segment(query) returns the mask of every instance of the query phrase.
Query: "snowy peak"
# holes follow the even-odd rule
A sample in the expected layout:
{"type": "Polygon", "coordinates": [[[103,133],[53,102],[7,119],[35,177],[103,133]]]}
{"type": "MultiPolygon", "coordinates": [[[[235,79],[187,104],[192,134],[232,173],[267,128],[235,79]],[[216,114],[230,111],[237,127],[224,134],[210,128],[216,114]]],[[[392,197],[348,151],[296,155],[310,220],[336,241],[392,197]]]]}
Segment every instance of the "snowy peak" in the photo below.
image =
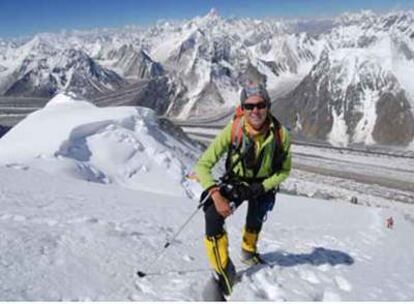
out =
{"type": "Polygon", "coordinates": [[[187,184],[183,182],[184,175],[191,167],[199,152],[185,136],[176,134],[170,126],[162,126],[151,109],[137,107],[99,108],[85,100],[72,94],[57,94],[43,109],[31,114],[0,139],[0,154],[1,164],[19,163],[40,168],[54,174],[61,174],[75,178],[105,184],[112,183],[135,189],[148,190],[175,195],[187,195],[187,184]],[[158,189],[161,183],[163,189],[158,189]]]}
{"type": "MultiPolygon", "coordinates": [[[[120,29],[40,35],[14,49],[3,42],[0,48],[0,90],[1,94],[48,96],[52,93],[68,89],[87,96],[99,95],[121,87],[127,81],[148,80],[148,86],[142,90],[147,93],[150,84],[162,82],[166,92],[162,93],[159,87],[156,95],[166,97],[161,104],[168,105],[165,115],[185,119],[203,114],[206,108],[214,108],[219,114],[237,105],[240,84],[245,78],[251,76],[267,83],[268,88],[274,98],[288,96],[303,80],[316,82],[315,92],[326,86],[336,97],[349,95],[350,88],[369,88],[375,91],[377,102],[386,91],[394,96],[404,96],[402,104],[408,103],[411,112],[414,104],[414,86],[412,74],[414,69],[414,13],[410,11],[379,14],[368,11],[344,14],[338,18],[322,20],[253,20],[249,18],[222,18],[214,8],[205,15],[180,22],[160,22],[147,30],[131,27],[120,29]],[[78,73],[69,66],[80,66],[78,73]],[[75,54],[73,50],[85,52],[75,54]],[[56,64],[50,61],[62,62],[56,64]]],[[[145,101],[146,105],[158,106],[160,102],[145,101]]],[[[328,132],[324,130],[317,136],[324,139],[328,132]]],[[[351,130],[349,136],[351,143],[353,136],[351,130]]],[[[367,143],[375,140],[361,140],[367,143]]],[[[132,100],[125,103],[133,104],[132,100]]]]}
{"type": "Polygon", "coordinates": [[[377,42],[370,49],[354,48],[341,48],[330,51],[325,50],[309,74],[289,96],[279,102],[277,106],[280,112],[290,119],[290,123],[298,134],[309,138],[327,140],[335,145],[363,144],[370,145],[374,144],[389,145],[408,145],[414,137],[414,119],[408,93],[403,88],[394,69],[396,65],[391,54],[392,39],[387,38],[377,42]],[[294,105],[289,110],[289,100],[301,100],[294,105]]]}
{"type": "Polygon", "coordinates": [[[378,31],[397,31],[404,32],[408,30],[412,24],[414,19],[414,11],[397,11],[391,12],[384,14],[377,14],[369,10],[364,10],[357,13],[346,13],[334,19],[334,25],[339,26],[357,26],[364,30],[368,30],[372,28],[378,31]]]}
{"type": "Polygon", "coordinates": [[[50,40],[50,36],[41,35],[37,35],[27,43],[20,48],[20,52],[23,54],[49,55],[53,55],[56,51],[58,45],[54,45],[52,41],[50,40]]]}
{"type": "Polygon", "coordinates": [[[159,63],[155,62],[143,49],[136,50],[134,46],[130,45],[123,45],[118,49],[110,52],[108,58],[111,62],[108,66],[119,73],[122,77],[134,80],[141,79],[150,79],[162,76],[166,73],[165,72],[163,66],[159,63]]]}
{"type": "Polygon", "coordinates": [[[377,20],[379,16],[377,14],[370,10],[362,10],[362,11],[354,13],[348,13],[348,12],[341,15],[334,20],[336,26],[337,25],[349,26],[354,25],[362,25],[363,28],[365,28],[369,25],[370,26],[374,24],[377,20]]]}
{"type": "MultiPolygon", "coordinates": [[[[54,50],[42,41],[37,39],[30,42],[30,51],[15,70],[14,79],[4,93],[6,96],[22,96],[45,97],[53,96],[56,92],[63,91],[72,91],[85,96],[91,96],[104,93],[121,87],[126,84],[124,80],[114,72],[103,68],[91,58],[83,50],[70,49],[54,50]]],[[[28,49],[28,44],[23,47],[28,49]]]]}
{"type": "Polygon", "coordinates": [[[220,17],[220,15],[218,9],[217,9],[213,7],[213,9],[212,7],[206,16],[207,19],[207,17],[210,18],[216,18],[220,17]]]}
{"type": "Polygon", "coordinates": [[[299,69],[301,65],[315,62],[319,54],[319,47],[314,39],[303,33],[304,34],[297,35],[287,34],[274,37],[265,40],[250,48],[254,52],[256,57],[264,62],[265,62],[278,68],[277,70],[272,70],[277,77],[284,72],[289,72],[295,74],[299,73],[299,69]]]}
{"type": "Polygon", "coordinates": [[[205,15],[194,17],[194,18],[183,22],[182,24],[178,24],[178,29],[182,31],[194,31],[199,30],[203,32],[217,32],[224,29],[228,25],[228,21],[226,19],[221,17],[217,9],[213,8],[205,15]]]}
{"type": "Polygon", "coordinates": [[[320,36],[325,43],[320,44],[322,51],[319,58],[308,74],[290,94],[277,102],[276,108],[282,119],[286,119],[297,132],[299,136],[320,140],[326,140],[336,145],[362,144],[369,145],[376,144],[409,146],[414,138],[414,94],[412,77],[414,69],[414,45],[410,36],[413,21],[411,12],[402,12],[379,15],[367,11],[355,14],[346,14],[337,18],[331,31],[320,36]],[[301,100],[293,102],[295,109],[288,109],[289,100],[301,100]]]}
{"type": "Polygon", "coordinates": [[[403,40],[412,45],[411,37],[413,32],[414,12],[410,11],[405,12],[397,12],[384,15],[377,15],[371,12],[364,12],[357,14],[348,14],[340,18],[336,19],[335,26],[329,36],[328,34],[328,39],[339,46],[344,47],[356,46],[361,47],[365,47],[369,46],[378,39],[380,39],[385,36],[391,37],[394,39],[403,40]]]}
{"type": "Polygon", "coordinates": [[[378,26],[383,29],[382,30],[386,31],[387,30],[391,30],[398,31],[404,33],[411,33],[413,29],[412,30],[412,25],[414,21],[414,12],[412,11],[407,11],[405,12],[391,13],[386,15],[381,18],[381,24],[378,26]]]}
{"type": "Polygon", "coordinates": [[[192,22],[194,22],[198,27],[202,28],[206,28],[212,26],[216,26],[218,22],[219,22],[222,20],[217,9],[213,8],[203,17],[198,17],[194,18],[192,22]]]}
{"type": "MultiPolygon", "coordinates": [[[[396,83],[396,79],[392,75],[392,68],[393,64],[392,60],[390,40],[374,45],[370,50],[355,48],[345,48],[334,50],[330,52],[325,51],[321,56],[319,61],[313,68],[311,72],[311,76],[320,81],[325,77],[328,77],[331,84],[335,84],[341,85],[336,88],[343,93],[348,86],[361,84],[362,87],[369,87],[376,90],[391,90],[394,86],[392,82],[396,83]]],[[[398,90],[399,86],[394,88],[398,90]]]]}

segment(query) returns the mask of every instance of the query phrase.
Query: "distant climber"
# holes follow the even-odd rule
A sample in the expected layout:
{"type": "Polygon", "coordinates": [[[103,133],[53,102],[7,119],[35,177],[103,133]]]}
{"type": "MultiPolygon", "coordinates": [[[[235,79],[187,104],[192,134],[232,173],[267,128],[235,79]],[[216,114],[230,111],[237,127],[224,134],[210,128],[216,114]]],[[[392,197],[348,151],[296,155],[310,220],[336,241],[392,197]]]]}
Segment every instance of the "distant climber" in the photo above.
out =
{"type": "Polygon", "coordinates": [[[386,219],[386,227],[390,229],[393,229],[394,225],[394,222],[393,217],[390,217],[386,219]]]}

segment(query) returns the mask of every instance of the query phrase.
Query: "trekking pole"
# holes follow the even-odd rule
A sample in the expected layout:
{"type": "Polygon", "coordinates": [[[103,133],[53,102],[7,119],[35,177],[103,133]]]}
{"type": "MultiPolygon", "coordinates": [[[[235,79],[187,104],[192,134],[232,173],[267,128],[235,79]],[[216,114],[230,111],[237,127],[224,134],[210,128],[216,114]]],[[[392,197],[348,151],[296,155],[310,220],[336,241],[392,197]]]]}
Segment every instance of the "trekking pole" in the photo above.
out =
{"type": "MultiPolygon", "coordinates": [[[[204,199],[200,202],[196,209],[185,222],[177,231],[171,238],[170,240],[165,243],[162,249],[148,265],[147,269],[151,269],[153,264],[160,258],[165,251],[176,238],[192,219],[204,205],[206,201],[210,198],[211,194],[209,192],[204,199]]],[[[144,277],[148,274],[142,271],[137,271],[137,275],[140,277],[144,277]]]]}
{"type": "MultiPolygon", "coordinates": [[[[205,204],[211,196],[209,192],[204,199],[200,202],[196,209],[184,223],[177,231],[170,240],[165,243],[163,247],[150,263],[148,263],[146,269],[149,270],[162,255],[165,251],[187,225],[198,212],[205,204]]],[[[226,182],[229,177],[232,170],[245,156],[253,143],[250,143],[246,149],[225,173],[220,179],[219,187],[226,182]]],[[[142,271],[137,271],[137,275],[141,278],[146,276],[148,274],[142,271]]],[[[232,201],[231,208],[236,209],[234,204],[232,201]]]]}

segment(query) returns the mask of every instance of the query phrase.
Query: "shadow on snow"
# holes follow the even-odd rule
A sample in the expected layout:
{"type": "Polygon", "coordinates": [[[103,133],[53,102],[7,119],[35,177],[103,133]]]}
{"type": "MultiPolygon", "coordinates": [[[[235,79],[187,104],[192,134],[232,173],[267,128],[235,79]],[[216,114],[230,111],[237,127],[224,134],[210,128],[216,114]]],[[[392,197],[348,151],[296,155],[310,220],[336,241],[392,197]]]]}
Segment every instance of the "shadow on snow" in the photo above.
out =
{"type": "Polygon", "coordinates": [[[281,251],[263,254],[262,257],[272,266],[279,265],[277,266],[287,267],[299,265],[303,264],[307,264],[319,266],[319,265],[328,264],[332,266],[339,265],[339,264],[350,265],[354,263],[354,259],[348,254],[344,252],[338,250],[334,250],[328,249],[321,247],[315,247],[311,253],[294,254],[281,251]]]}
{"type": "Polygon", "coordinates": [[[307,264],[317,266],[323,265],[327,264],[332,266],[341,265],[351,265],[354,263],[354,259],[348,254],[344,252],[337,250],[328,249],[321,247],[315,247],[311,253],[306,253],[296,254],[290,253],[283,251],[279,251],[267,253],[262,254],[263,259],[267,262],[267,265],[259,265],[248,268],[241,272],[248,274],[246,275],[251,275],[256,272],[263,268],[269,267],[272,268],[275,266],[286,267],[290,267],[307,264]]]}

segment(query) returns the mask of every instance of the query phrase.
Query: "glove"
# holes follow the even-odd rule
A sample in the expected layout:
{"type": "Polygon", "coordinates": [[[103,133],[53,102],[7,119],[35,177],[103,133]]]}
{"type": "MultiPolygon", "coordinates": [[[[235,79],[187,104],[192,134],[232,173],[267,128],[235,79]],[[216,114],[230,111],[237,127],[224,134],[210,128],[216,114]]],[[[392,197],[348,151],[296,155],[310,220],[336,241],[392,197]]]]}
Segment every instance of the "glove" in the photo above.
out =
{"type": "Polygon", "coordinates": [[[236,192],[238,197],[241,201],[254,199],[265,193],[265,190],[262,184],[257,182],[255,182],[250,185],[242,184],[237,185],[235,191],[236,192]]]}

